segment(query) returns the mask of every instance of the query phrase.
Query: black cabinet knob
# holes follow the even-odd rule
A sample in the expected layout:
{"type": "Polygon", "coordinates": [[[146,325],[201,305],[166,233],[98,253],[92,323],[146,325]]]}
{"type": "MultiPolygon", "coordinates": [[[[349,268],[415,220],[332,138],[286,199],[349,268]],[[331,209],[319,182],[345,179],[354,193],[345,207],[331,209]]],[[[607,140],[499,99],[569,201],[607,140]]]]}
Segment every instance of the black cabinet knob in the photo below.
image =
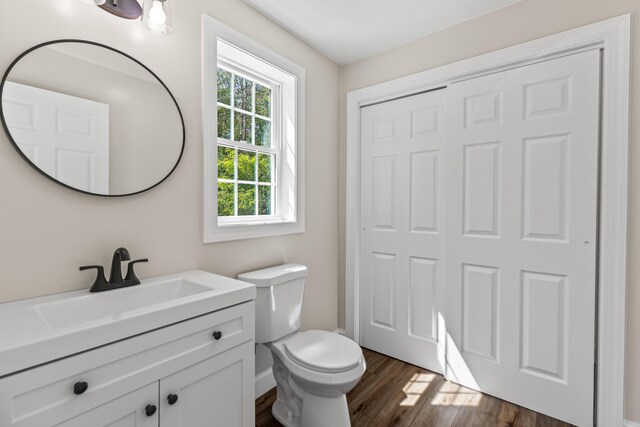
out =
{"type": "Polygon", "coordinates": [[[74,392],[76,395],[80,395],[84,393],[88,388],[88,383],[86,382],[78,382],[74,384],[74,392]]]}
{"type": "Polygon", "coordinates": [[[157,407],[154,405],[147,405],[145,408],[145,412],[148,417],[152,416],[156,413],[157,407]]]}
{"type": "Polygon", "coordinates": [[[222,332],[220,331],[214,331],[213,333],[213,337],[216,341],[221,339],[222,337],[222,332]]]}
{"type": "Polygon", "coordinates": [[[170,405],[174,405],[178,400],[178,396],[175,394],[170,394],[167,396],[168,404],[170,405]]]}

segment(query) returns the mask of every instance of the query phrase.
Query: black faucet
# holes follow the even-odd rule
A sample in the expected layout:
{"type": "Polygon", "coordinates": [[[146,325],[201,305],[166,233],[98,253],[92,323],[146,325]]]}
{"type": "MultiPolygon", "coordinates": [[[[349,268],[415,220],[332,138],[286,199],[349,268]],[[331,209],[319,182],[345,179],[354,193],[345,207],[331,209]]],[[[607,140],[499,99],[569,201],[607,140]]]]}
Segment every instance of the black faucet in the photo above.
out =
{"type": "Polygon", "coordinates": [[[82,266],[79,270],[96,269],[97,273],[96,279],[90,289],[90,292],[98,292],[126,287],[141,284],[134,271],[134,265],[141,262],[148,262],[148,259],[140,259],[132,261],[129,251],[125,248],[117,248],[113,255],[110,277],[109,281],[105,280],[104,267],[97,265],[82,266]],[[126,277],[122,280],[121,265],[122,261],[129,261],[126,277]]]}
{"type": "Polygon", "coordinates": [[[121,271],[121,265],[122,261],[130,261],[131,257],[129,251],[125,248],[122,247],[115,250],[112,258],[111,271],[109,281],[109,283],[114,284],[119,283],[123,281],[121,271]]]}

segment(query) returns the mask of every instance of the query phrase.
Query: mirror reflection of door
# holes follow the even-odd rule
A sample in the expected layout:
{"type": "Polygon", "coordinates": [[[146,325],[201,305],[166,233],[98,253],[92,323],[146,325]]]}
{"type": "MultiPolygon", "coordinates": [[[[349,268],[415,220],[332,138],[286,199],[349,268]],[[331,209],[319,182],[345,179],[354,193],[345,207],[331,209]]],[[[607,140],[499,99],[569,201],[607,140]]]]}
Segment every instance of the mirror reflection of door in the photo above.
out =
{"type": "Polygon", "coordinates": [[[139,61],[108,46],[80,40],[64,40],[48,42],[31,48],[18,57],[7,70],[0,83],[0,111],[10,142],[19,153],[44,175],[75,190],[90,194],[105,196],[123,196],[136,194],[154,187],[163,181],[175,170],[184,150],[185,132],[181,113],[175,99],[159,78],[139,61]]]}
{"type": "Polygon", "coordinates": [[[29,160],[48,175],[65,184],[83,191],[100,194],[109,194],[109,105],[81,98],[6,81],[3,93],[3,108],[7,125],[22,151],[29,160]]]}

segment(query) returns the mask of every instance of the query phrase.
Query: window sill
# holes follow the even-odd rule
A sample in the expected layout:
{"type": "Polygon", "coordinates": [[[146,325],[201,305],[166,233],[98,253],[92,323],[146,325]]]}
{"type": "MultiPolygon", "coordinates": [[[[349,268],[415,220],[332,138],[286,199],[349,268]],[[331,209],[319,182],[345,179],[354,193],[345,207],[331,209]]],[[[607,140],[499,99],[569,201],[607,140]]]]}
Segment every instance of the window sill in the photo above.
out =
{"type": "Polygon", "coordinates": [[[257,226],[279,224],[288,224],[295,223],[295,220],[291,220],[281,217],[242,217],[230,218],[218,217],[218,227],[232,227],[243,226],[241,227],[250,226],[257,226]]]}
{"type": "Polygon", "coordinates": [[[221,219],[218,220],[218,225],[211,228],[204,236],[204,243],[211,243],[236,240],[278,236],[302,233],[304,232],[304,224],[302,220],[295,221],[279,218],[270,221],[263,219],[250,221],[234,219],[235,220],[221,219]]]}

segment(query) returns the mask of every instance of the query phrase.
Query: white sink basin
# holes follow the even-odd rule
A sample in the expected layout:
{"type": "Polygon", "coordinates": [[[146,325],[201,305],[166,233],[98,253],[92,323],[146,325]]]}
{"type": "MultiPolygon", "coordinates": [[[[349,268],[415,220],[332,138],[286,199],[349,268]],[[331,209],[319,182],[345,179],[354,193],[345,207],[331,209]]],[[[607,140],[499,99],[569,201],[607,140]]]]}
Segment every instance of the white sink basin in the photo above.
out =
{"type": "Polygon", "coordinates": [[[51,328],[60,328],[82,324],[87,322],[115,320],[136,315],[141,310],[148,310],[155,305],[170,302],[202,293],[215,290],[215,288],[198,284],[181,278],[156,283],[137,285],[135,286],[85,295],[75,298],[35,305],[34,309],[44,322],[51,328]]]}
{"type": "Polygon", "coordinates": [[[197,270],[142,280],[140,285],[94,293],[90,293],[87,289],[0,304],[0,377],[63,357],[101,346],[255,299],[255,285],[203,271],[197,270]]]}

